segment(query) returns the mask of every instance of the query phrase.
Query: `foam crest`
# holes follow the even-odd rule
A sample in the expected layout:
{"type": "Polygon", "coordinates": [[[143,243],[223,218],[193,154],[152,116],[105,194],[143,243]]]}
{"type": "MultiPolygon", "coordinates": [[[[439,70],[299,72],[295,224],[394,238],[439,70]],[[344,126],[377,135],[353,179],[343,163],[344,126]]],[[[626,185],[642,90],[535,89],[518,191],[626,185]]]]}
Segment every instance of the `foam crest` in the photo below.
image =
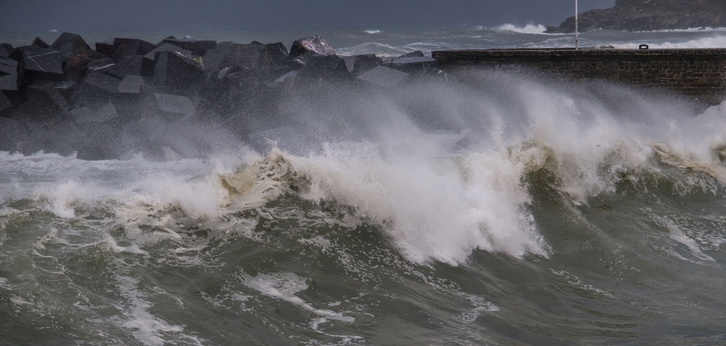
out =
{"type": "Polygon", "coordinates": [[[547,29],[545,25],[539,24],[528,24],[522,27],[511,24],[504,24],[495,28],[495,30],[526,34],[544,34],[547,29]]]}

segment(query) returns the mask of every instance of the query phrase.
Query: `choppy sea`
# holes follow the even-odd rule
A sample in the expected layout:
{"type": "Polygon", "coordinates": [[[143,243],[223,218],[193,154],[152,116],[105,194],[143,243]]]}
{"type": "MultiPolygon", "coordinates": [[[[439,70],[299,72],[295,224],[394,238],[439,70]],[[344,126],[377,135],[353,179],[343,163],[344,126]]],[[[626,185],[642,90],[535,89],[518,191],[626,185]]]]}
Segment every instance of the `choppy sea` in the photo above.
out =
{"type": "MultiPolygon", "coordinates": [[[[156,133],[162,156],[131,150],[120,159],[89,161],[42,151],[31,155],[0,151],[0,344],[15,345],[563,345],[726,345],[726,104],[705,108],[665,94],[646,93],[596,80],[575,85],[499,72],[473,71],[472,83],[439,80],[388,90],[347,90],[334,85],[318,90],[314,98],[291,95],[271,119],[261,109],[257,126],[245,139],[228,133],[223,124],[209,125],[189,144],[191,128],[173,125],[156,133]]],[[[542,25],[494,27],[463,27],[422,30],[381,28],[308,32],[79,33],[90,43],[114,36],[140,37],[155,42],[169,35],[243,42],[285,42],[318,33],[341,55],[370,53],[390,57],[414,51],[474,48],[571,47],[573,35],[545,34],[542,25]]],[[[628,48],[703,48],[726,47],[726,29],[705,28],[679,31],[639,32],[596,31],[580,35],[581,46],[628,48]]],[[[59,33],[1,33],[0,41],[28,45],[36,35],[51,42],[59,33]]]]}

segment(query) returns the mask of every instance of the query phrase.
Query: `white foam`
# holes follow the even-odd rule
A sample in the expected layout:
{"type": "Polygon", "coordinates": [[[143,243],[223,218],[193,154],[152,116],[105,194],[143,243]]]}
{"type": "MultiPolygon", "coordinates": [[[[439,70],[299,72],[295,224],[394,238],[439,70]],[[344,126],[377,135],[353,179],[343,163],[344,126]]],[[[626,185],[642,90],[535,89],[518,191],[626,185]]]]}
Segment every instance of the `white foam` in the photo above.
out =
{"type": "Polygon", "coordinates": [[[500,31],[512,32],[526,34],[544,34],[547,29],[545,25],[539,24],[527,24],[524,26],[517,26],[513,24],[507,24],[503,24],[499,26],[495,27],[495,30],[500,31]]]}
{"type": "Polygon", "coordinates": [[[126,276],[118,276],[117,278],[121,292],[128,301],[128,306],[122,308],[127,319],[120,324],[130,330],[135,339],[145,345],[164,345],[171,341],[164,338],[165,336],[174,335],[191,344],[202,345],[202,341],[193,336],[183,334],[184,329],[182,326],[174,325],[150,313],[149,309],[153,304],[145,300],[146,294],[142,292],[138,289],[139,282],[134,278],[126,276]]]}
{"type": "Polygon", "coordinates": [[[263,294],[273,298],[289,302],[305,310],[320,316],[320,318],[314,318],[311,322],[312,329],[319,333],[330,336],[342,338],[344,340],[361,339],[357,336],[339,335],[334,335],[323,332],[320,325],[333,320],[349,323],[355,322],[354,318],[342,314],[331,310],[321,309],[317,309],[304,300],[294,295],[301,291],[308,289],[307,280],[293,273],[274,273],[272,274],[259,274],[254,277],[245,276],[244,284],[249,287],[258,291],[263,294]]]}

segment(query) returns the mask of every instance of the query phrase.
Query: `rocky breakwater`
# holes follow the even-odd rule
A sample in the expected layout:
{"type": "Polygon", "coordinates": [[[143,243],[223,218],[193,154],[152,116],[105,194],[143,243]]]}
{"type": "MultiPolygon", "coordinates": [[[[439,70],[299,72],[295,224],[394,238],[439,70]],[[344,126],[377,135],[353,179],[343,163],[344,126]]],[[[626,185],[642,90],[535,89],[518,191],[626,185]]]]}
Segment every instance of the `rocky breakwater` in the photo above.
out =
{"type": "Polygon", "coordinates": [[[387,60],[372,55],[340,56],[320,37],[311,37],[294,41],[289,52],[285,44],[252,42],[246,44],[169,37],[157,43],[131,38],[118,38],[96,43],[93,48],[79,35],[64,32],[51,45],[38,38],[29,45],[16,48],[4,42],[0,47],[0,150],[29,154],[41,151],[75,155],[84,159],[110,159],[141,152],[166,156],[170,151],[183,155],[195,155],[204,152],[204,146],[174,147],[181,135],[189,142],[204,142],[204,129],[213,126],[222,127],[226,132],[243,139],[253,128],[254,118],[275,117],[282,99],[306,93],[333,82],[364,88],[386,88],[395,86],[417,75],[427,74],[436,69],[433,60],[419,53],[387,60]]]}
{"type": "MultiPolygon", "coordinates": [[[[726,27],[726,1],[720,0],[695,0],[691,1],[675,0],[617,0],[614,7],[609,9],[600,9],[588,11],[579,15],[579,30],[586,31],[601,29],[612,30],[645,31],[672,29],[683,29],[709,27],[726,27]]],[[[549,27],[547,32],[558,33],[575,32],[575,17],[569,17],[557,27],[549,27]]]]}

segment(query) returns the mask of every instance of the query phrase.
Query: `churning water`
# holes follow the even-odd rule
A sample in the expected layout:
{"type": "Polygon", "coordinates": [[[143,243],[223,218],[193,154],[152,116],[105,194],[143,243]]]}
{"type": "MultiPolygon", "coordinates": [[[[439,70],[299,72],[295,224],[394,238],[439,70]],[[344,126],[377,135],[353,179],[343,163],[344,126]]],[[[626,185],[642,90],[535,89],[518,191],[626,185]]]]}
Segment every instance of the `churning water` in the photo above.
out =
{"type": "MultiPolygon", "coordinates": [[[[668,95],[645,95],[625,87],[596,81],[574,85],[495,72],[471,71],[471,81],[429,80],[391,90],[348,89],[334,85],[290,96],[273,115],[260,114],[243,138],[226,133],[224,124],[205,124],[206,151],[193,151],[180,133],[200,124],[175,124],[159,128],[162,157],[137,150],[115,160],[89,161],[43,152],[28,156],[0,151],[0,344],[185,344],[377,344],[726,344],[726,104],[703,109],[668,95]]],[[[322,33],[341,54],[369,53],[395,55],[415,50],[471,48],[570,46],[572,36],[543,34],[540,26],[490,28],[466,28],[414,31],[376,29],[322,33]]],[[[596,32],[583,35],[584,46],[726,47],[726,32],[714,29],[642,33],[596,32]]],[[[219,32],[214,39],[248,40],[219,32]]]]}

